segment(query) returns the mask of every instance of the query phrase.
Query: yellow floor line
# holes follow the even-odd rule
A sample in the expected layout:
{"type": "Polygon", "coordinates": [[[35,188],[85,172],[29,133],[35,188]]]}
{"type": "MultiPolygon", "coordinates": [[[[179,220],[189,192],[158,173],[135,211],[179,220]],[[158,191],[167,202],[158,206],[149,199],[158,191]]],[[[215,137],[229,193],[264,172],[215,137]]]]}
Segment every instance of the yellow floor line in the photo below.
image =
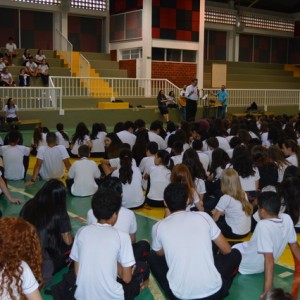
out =
{"type": "Polygon", "coordinates": [[[158,286],[158,284],[157,284],[155,279],[153,277],[151,273],[150,274],[149,288],[151,292],[151,293],[155,300],[164,300],[165,298],[163,294],[158,286]]]}

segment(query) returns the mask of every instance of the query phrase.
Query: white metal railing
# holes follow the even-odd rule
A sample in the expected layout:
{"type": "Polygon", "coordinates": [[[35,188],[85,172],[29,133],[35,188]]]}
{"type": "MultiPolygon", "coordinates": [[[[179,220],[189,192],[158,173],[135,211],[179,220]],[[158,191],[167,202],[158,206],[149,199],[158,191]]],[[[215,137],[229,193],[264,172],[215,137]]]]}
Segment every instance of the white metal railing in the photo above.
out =
{"type": "Polygon", "coordinates": [[[172,90],[174,91],[176,100],[179,96],[180,90],[176,85],[165,79],[128,78],[84,77],[70,77],[50,76],[54,86],[59,86],[63,87],[62,96],[69,97],[79,97],[86,96],[112,98],[111,99],[119,97],[157,97],[159,90],[164,90],[166,94],[172,90]]]}
{"type": "Polygon", "coordinates": [[[67,38],[57,29],[56,30],[59,38],[57,40],[57,49],[60,53],[63,59],[67,62],[70,67],[71,76],[72,76],[73,58],[72,51],[73,53],[73,46],[67,38]]]}
{"type": "MultiPolygon", "coordinates": [[[[257,106],[263,107],[264,112],[268,110],[268,106],[297,106],[300,111],[300,90],[276,89],[227,89],[228,95],[228,107],[249,107],[252,102],[256,102],[257,106]]],[[[218,91],[215,89],[203,89],[203,95],[210,94],[212,93],[214,94],[218,91]]],[[[212,97],[209,95],[208,99],[212,97]]]]}
{"type": "Polygon", "coordinates": [[[0,96],[2,108],[3,108],[9,98],[13,98],[15,103],[18,107],[19,110],[29,110],[44,109],[55,110],[62,107],[62,89],[59,87],[0,87],[0,96]]]}
{"type": "Polygon", "coordinates": [[[90,77],[90,73],[91,67],[90,63],[80,52],[79,59],[79,77],[90,77]]]}

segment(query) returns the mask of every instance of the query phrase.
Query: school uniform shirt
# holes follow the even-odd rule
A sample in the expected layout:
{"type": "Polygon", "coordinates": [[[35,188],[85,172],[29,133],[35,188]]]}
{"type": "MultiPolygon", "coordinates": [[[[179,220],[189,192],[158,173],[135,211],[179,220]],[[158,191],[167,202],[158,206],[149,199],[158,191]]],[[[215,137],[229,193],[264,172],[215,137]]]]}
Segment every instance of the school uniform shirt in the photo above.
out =
{"type": "Polygon", "coordinates": [[[198,194],[204,194],[206,193],[206,189],[204,180],[200,178],[195,178],[195,181],[194,182],[196,190],[198,194]]]}
{"type": "Polygon", "coordinates": [[[220,230],[210,216],[203,212],[192,212],[181,211],[170,214],[171,215],[155,224],[152,229],[152,247],[155,252],[163,249],[168,267],[167,278],[171,289],[174,295],[180,299],[195,299],[207,297],[214,294],[219,291],[222,285],[222,279],[214,264],[214,260],[212,250],[212,240],[215,240],[220,234],[220,230]]]}
{"type": "Polygon", "coordinates": [[[151,142],[156,142],[158,144],[158,148],[159,150],[163,150],[167,148],[167,145],[163,138],[157,134],[151,131],[148,132],[149,140],[151,142]]]}
{"type": "Polygon", "coordinates": [[[69,156],[65,147],[60,145],[53,146],[55,147],[43,146],[39,147],[37,154],[37,158],[42,160],[43,162],[40,170],[40,174],[43,180],[55,179],[59,179],[63,177],[64,175],[64,165],[63,160],[67,158],[69,158],[69,156]]]}
{"type": "Polygon", "coordinates": [[[69,149],[69,141],[64,139],[63,135],[58,131],[54,134],[56,134],[57,140],[57,144],[60,145],[64,146],[67,149],[69,149]]]}
{"type": "Polygon", "coordinates": [[[237,244],[232,247],[241,251],[242,259],[239,268],[239,272],[242,274],[254,274],[264,272],[264,253],[272,253],[274,257],[274,261],[276,262],[283,252],[287,244],[292,244],[297,242],[297,238],[293,223],[289,215],[280,213],[279,218],[265,219],[258,222],[252,237],[250,241],[237,244]]]}
{"type": "MultiPolygon", "coordinates": [[[[119,211],[117,220],[113,227],[120,231],[121,231],[128,234],[135,234],[137,230],[137,224],[135,215],[133,211],[124,207],[121,207],[119,211]]],[[[92,209],[90,209],[87,214],[87,217],[88,225],[97,223],[97,220],[93,213],[92,209]]]]}
{"type": "Polygon", "coordinates": [[[268,139],[268,132],[265,132],[261,134],[262,147],[263,146],[267,148],[269,148],[271,145],[271,143],[268,139]]]}
{"type": "Polygon", "coordinates": [[[171,171],[164,166],[160,165],[159,166],[155,166],[150,169],[150,174],[149,172],[150,180],[150,188],[147,197],[148,198],[152,200],[157,200],[159,201],[164,200],[164,196],[163,198],[165,188],[169,185],[170,181],[170,177],[171,171]]]}
{"type": "Polygon", "coordinates": [[[201,151],[197,151],[197,153],[199,157],[201,164],[202,162],[203,167],[207,174],[208,171],[208,168],[210,163],[210,159],[208,155],[205,153],[201,151]]]}
{"type": "MultiPolygon", "coordinates": [[[[142,176],[140,170],[136,167],[132,167],[133,174],[132,175],[132,180],[130,184],[128,183],[124,184],[122,183],[123,196],[122,197],[122,206],[126,207],[127,208],[134,208],[139,206],[143,204],[144,202],[144,195],[142,187],[142,176]]],[[[111,176],[114,177],[118,177],[119,179],[119,169],[113,172],[111,176]]]]}
{"type": "Polygon", "coordinates": [[[7,116],[7,118],[15,118],[17,117],[16,113],[18,110],[18,109],[17,105],[14,105],[14,107],[8,108],[8,105],[5,105],[4,110],[6,112],[7,116]]]}
{"type": "Polygon", "coordinates": [[[1,72],[4,70],[2,69],[6,67],[6,64],[2,62],[0,62],[0,72],[1,72]]]}
{"type": "MultiPolygon", "coordinates": [[[[155,166],[154,159],[155,161],[155,156],[150,156],[148,157],[144,157],[141,161],[139,167],[140,170],[142,174],[148,174],[150,173],[150,169],[155,166]]],[[[142,186],[144,190],[146,190],[148,186],[148,180],[145,180],[143,177],[142,182],[142,186]]]]}
{"type": "Polygon", "coordinates": [[[179,154],[181,155],[176,155],[171,157],[172,160],[174,164],[174,166],[178,164],[181,164],[183,159],[183,154],[179,154]]]}
{"type": "Polygon", "coordinates": [[[47,72],[49,68],[48,65],[45,64],[45,65],[40,64],[38,67],[38,69],[39,69],[41,74],[45,74],[46,72],[46,70],[47,72]]]}
{"type": "MultiPolygon", "coordinates": [[[[22,274],[21,275],[21,284],[22,292],[25,296],[32,293],[39,288],[39,285],[31,269],[28,264],[24,261],[21,261],[21,266],[23,270],[22,274]]],[[[8,293],[7,288],[7,283],[5,282],[2,287],[3,289],[3,293],[1,296],[1,300],[11,300],[11,298],[8,293]]],[[[11,286],[13,293],[13,294],[16,299],[20,299],[21,295],[18,292],[17,287],[14,283],[14,279],[11,286]]],[[[2,277],[2,273],[0,270],[0,277],[2,277]]]]}
{"type": "Polygon", "coordinates": [[[251,217],[247,215],[246,215],[245,211],[243,211],[242,203],[234,198],[230,196],[225,194],[220,198],[218,204],[217,202],[216,208],[217,210],[225,213],[225,220],[228,226],[231,228],[233,233],[238,235],[242,235],[246,234],[250,232],[251,226],[251,217]]]}
{"type": "Polygon", "coordinates": [[[35,60],[41,63],[42,61],[42,60],[46,59],[46,56],[44,54],[40,55],[41,54],[36,54],[35,56],[35,60]]]}
{"type": "Polygon", "coordinates": [[[25,170],[24,166],[23,161],[24,156],[29,156],[30,154],[30,149],[31,148],[20,145],[13,146],[8,145],[0,147],[0,155],[3,156],[4,170],[4,175],[6,179],[11,180],[20,180],[24,178],[24,174],[25,170]]]}
{"type": "Polygon", "coordinates": [[[92,140],[92,144],[91,153],[93,153],[98,152],[96,153],[103,152],[104,154],[105,150],[104,145],[104,140],[107,134],[106,132],[98,132],[98,133],[95,139],[92,140]]]}
{"type": "Polygon", "coordinates": [[[82,142],[77,139],[73,145],[72,150],[71,148],[71,153],[74,155],[78,155],[78,148],[82,145],[86,144],[86,142],[90,141],[90,137],[87,135],[85,135],[82,142]]]}
{"type": "Polygon", "coordinates": [[[6,50],[9,50],[7,51],[12,52],[16,50],[17,48],[16,44],[14,43],[6,43],[6,50]]]}
{"type": "Polygon", "coordinates": [[[8,83],[12,80],[13,80],[11,73],[1,73],[1,80],[7,82],[8,83]]]}
{"type": "Polygon", "coordinates": [[[124,300],[124,293],[122,285],[117,282],[117,261],[124,267],[130,267],[134,265],[135,261],[129,235],[116,229],[108,224],[101,224],[97,223],[80,228],[76,234],[73,246],[71,251],[70,258],[78,263],[79,267],[76,282],[77,288],[75,294],[76,300],[99,299],[124,300]]]}
{"type": "Polygon", "coordinates": [[[123,142],[121,143],[125,143],[129,144],[131,149],[132,149],[136,141],[136,135],[133,134],[126,130],[124,130],[117,133],[117,134],[120,139],[123,142]]]}
{"type": "Polygon", "coordinates": [[[74,162],[69,170],[68,177],[74,179],[74,182],[71,188],[71,193],[76,196],[80,196],[83,197],[92,195],[98,190],[98,186],[95,179],[100,177],[101,173],[96,163],[84,157],[77,161],[74,162]]]}
{"type": "Polygon", "coordinates": [[[294,154],[290,156],[285,159],[292,165],[298,167],[298,160],[296,154],[294,154]]]}
{"type": "Polygon", "coordinates": [[[34,72],[38,67],[36,63],[34,62],[30,62],[29,60],[26,64],[26,67],[30,69],[31,72],[34,72]]]}

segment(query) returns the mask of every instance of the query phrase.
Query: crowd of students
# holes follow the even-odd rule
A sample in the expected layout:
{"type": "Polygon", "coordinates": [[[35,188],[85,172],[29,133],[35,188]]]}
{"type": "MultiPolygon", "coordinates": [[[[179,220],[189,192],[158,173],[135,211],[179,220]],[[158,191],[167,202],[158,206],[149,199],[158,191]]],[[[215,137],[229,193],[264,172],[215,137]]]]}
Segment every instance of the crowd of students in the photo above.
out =
{"type": "MultiPolygon", "coordinates": [[[[177,125],[169,120],[165,129],[161,121],[153,121],[148,130],[143,119],[116,123],[112,132],[108,133],[105,124],[93,123],[91,134],[85,123],[79,122],[74,133],[70,139],[62,124],[57,124],[57,132],[50,132],[45,128],[37,128],[34,133],[32,148],[20,145],[22,138],[19,131],[12,129],[0,148],[0,154],[3,158],[0,181],[0,187],[11,202],[20,203],[24,202],[11,197],[4,181],[25,179],[29,153],[36,154],[36,162],[30,181],[25,182],[26,186],[33,185],[40,178],[47,181],[38,193],[23,206],[20,216],[35,227],[41,244],[40,254],[42,258],[33,267],[32,260],[22,252],[15,256],[16,264],[2,257],[0,262],[2,286],[0,295],[24,295],[29,299],[40,299],[37,287],[51,282],[53,274],[68,264],[71,257],[77,277],[75,299],[133,299],[147,284],[150,270],[170,299],[224,299],[228,294],[233,280],[238,271],[242,274],[266,273],[261,298],[270,299],[281,290],[272,290],[274,265],[288,243],[294,256],[296,268],[295,274],[299,273],[300,250],[296,234],[300,226],[300,151],[299,146],[300,118],[281,116],[270,118],[264,116],[257,118],[249,117],[230,120],[212,119],[189,123],[184,121],[177,125]],[[153,226],[152,233],[152,251],[147,241],[136,241],[137,227],[134,210],[145,206],[165,208],[165,218],[153,226]],[[75,196],[92,196],[92,203],[87,215],[89,225],[80,229],[73,240],[70,221],[66,208],[67,191],[75,196]],[[249,242],[241,242],[250,232],[254,232],[249,242]],[[67,168],[66,189],[60,179],[64,177],[67,168]],[[90,157],[101,158],[99,166],[90,157]],[[33,289],[28,289],[27,280],[31,281],[33,289]],[[70,163],[69,157],[77,158],[74,163],[70,163]],[[235,241],[230,245],[225,238],[235,241]]],[[[26,222],[17,218],[3,218],[0,222],[4,227],[7,222],[26,222]]],[[[19,229],[26,237],[32,229],[29,225],[19,229]]],[[[294,278],[293,295],[297,295],[299,278],[294,278]]],[[[9,238],[3,235],[4,239],[0,239],[0,252],[9,238]]]]}

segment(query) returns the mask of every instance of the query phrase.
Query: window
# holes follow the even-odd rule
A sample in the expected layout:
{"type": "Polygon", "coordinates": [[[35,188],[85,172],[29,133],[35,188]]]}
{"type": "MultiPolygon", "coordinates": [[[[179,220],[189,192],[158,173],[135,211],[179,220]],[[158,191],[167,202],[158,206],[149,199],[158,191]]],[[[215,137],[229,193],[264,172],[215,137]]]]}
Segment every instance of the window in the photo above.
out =
{"type": "Polygon", "coordinates": [[[152,48],[152,60],[158,61],[162,61],[183,62],[196,62],[196,51],[192,50],[169,49],[161,48],[152,48]]]}
{"type": "Polygon", "coordinates": [[[142,48],[135,48],[131,49],[125,49],[121,51],[122,56],[122,60],[126,60],[142,58],[142,48]]]}

